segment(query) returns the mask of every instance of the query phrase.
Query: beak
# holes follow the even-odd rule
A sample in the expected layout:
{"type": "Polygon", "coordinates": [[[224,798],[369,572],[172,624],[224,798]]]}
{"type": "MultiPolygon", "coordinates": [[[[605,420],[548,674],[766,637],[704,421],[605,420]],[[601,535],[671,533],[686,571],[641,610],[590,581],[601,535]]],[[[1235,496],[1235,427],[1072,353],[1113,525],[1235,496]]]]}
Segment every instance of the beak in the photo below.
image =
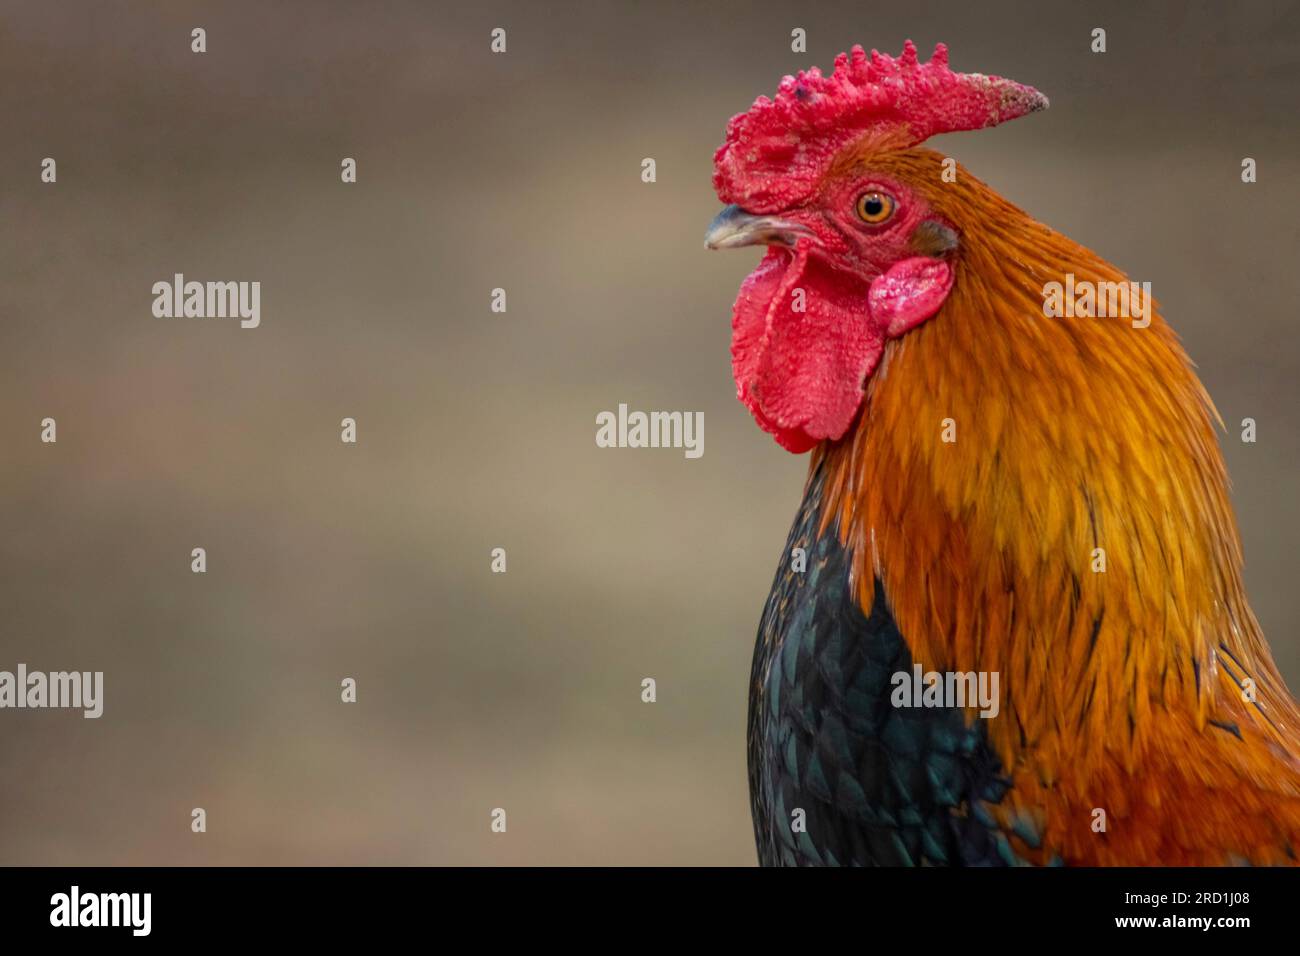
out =
{"type": "Polygon", "coordinates": [[[780,245],[793,247],[800,236],[812,236],[811,230],[801,224],[769,215],[753,215],[733,204],[725,207],[714,219],[706,232],[705,245],[707,249],[725,249],[756,245],[780,245]]]}

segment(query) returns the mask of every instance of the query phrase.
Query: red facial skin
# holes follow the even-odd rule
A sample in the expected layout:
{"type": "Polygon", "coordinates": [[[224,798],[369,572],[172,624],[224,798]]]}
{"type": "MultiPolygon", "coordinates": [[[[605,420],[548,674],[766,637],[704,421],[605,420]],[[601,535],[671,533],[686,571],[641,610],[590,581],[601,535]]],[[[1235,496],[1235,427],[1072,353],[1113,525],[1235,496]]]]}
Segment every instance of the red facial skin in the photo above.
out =
{"type": "Polygon", "coordinates": [[[916,253],[911,244],[918,225],[930,219],[953,228],[933,215],[925,202],[901,183],[869,173],[830,183],[798,208],[778,212],[779,218],[808,230],[793,248],[774,246],[743,284],[734,306],[732,352],[737,393],[762,428],[792,453],[806,452],[824,440],[838,440],[848,431],[863,401],[867,381],[878,364],[887,340],[900,336],[938,312],[953,284],[954,272],[950,261],[916,253]],[[893,214],[881,224],[868,224],[857,214],[858,198],[874,190],[893,198],[893,214]]]}

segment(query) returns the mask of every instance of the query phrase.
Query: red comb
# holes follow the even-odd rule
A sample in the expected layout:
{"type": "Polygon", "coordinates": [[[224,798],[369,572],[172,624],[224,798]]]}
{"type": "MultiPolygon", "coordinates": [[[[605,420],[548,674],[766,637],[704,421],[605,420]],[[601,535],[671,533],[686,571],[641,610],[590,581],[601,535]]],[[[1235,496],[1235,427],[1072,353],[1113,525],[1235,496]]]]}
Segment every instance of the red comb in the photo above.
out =
{"type": "Polygon", "coordinates": [[[873,50],[868,58],[861,45],[837,56],[832,74],[826,77],[815,67],[783,79],[774,100],[759,96],[749,111],[731,118],[724,143],[714,155],[714,186],[720,199],[759,213],[787,208],[807,196],[841,147],[870,131],[897,130],[899,148],[917,145],[935,134],[989,127],[1047,107],[1048,99],[1034,89],[999,77],[950,71],[946,45],[938,44],[929,63],[918,63],[915,45],[908,39],[898,60],[873,50]]]}

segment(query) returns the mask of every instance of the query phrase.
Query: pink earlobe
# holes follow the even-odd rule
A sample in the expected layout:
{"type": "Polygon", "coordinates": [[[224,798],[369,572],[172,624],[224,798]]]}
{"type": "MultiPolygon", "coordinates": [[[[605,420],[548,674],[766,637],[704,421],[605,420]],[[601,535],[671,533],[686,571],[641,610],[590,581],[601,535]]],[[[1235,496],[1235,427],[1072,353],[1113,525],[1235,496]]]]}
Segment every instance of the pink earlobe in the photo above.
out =
{"type": "Polygon", "coordinates": [[[950,291],[954,280],[953,270],[946,261],[927,257],[914,257],[898,262],[872,282],[868,295],[869,308],[875,326],[890,338],[898,337],[932,316],[939,310],[950,291]]]}

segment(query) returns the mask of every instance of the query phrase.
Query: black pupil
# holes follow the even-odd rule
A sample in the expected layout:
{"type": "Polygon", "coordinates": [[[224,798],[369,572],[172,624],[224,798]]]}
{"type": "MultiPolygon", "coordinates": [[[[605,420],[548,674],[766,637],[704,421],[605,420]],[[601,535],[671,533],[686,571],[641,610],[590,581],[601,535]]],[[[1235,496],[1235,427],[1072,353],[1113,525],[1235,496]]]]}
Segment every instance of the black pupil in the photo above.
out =
{"type": "Polygon", "coordinates": [[[867,197],[864,202],[864,210],[869,217],[874,217],[878,215],[882,212],[884,207],[883,202],[879,196],[874,194],[867,197]]]}

